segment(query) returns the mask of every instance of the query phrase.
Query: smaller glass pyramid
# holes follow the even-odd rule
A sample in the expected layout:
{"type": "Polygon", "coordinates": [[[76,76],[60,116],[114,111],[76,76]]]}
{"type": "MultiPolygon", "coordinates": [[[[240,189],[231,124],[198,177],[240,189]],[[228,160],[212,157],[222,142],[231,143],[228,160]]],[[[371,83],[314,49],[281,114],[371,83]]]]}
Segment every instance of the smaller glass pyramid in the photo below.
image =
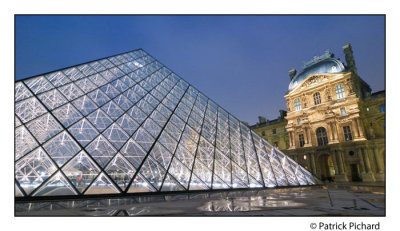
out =
{"type": "Polygon", "coordinates": [[[244,188],[266,188],[283,186],[316,185],[316,180],[309,172],[250,130],[247,126],[141,49],[125,53],[23,80],[15,82],[15,187],[16,197],[77,196],[99,194],[129,194],[133,193],[244,188]]]}

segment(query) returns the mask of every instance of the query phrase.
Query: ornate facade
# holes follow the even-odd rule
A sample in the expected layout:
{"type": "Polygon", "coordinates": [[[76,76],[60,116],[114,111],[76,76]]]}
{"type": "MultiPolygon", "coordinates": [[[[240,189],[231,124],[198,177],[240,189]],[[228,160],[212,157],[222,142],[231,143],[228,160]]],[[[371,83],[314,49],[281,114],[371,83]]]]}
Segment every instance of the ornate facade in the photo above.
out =
{"type": "MultiPolygon", "coordinates": [[[[315,58],[305,64],[303,70],[296,75],[296,70],[289,70],[290,79],[289,90],[285,96],[287,112],[285,128],[288,141],[287,154],[323,180],[348,181],[358,181],[369,182],[384,181],[385,137],[385,95],[384,91],[371,94],[370,86],[358,76],[350,43],[343,46],[347,66],[328,51],[323,55],[315,58]]],[[[259,132],[264,130],[259,127],[254,131],[259,132]]]]}

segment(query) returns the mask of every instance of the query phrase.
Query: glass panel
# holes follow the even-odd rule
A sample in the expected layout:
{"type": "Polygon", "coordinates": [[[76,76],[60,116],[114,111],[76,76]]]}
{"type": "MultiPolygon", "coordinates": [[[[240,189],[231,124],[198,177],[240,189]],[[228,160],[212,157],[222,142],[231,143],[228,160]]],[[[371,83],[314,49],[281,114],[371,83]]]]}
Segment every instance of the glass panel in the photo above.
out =
{"type": "Polygon", "coordinates": [[[96,139],[91,142],[86,148],[87,151],[100,166],[104,168],[110,160],[117,152],[117,150],[101,135],[99,135],[96,139]]]}
{"type": "Polygon", "coordinates": [[[46,180],[49,176],[53,174],[57,169],[51,160],[47,155],[42,148],[38,148],[32,152],[24,157],[20,160],[16,162],[15,167],[15,178],[26,193],[29,194],[46,180]]]}
{"type": "Polygon", "coordinates": [[[108,81],[102,77],[103,76],[99,74],[95,74],[93,75],[88,77],[88,79],[92,82],[97,86],[98,86],[98,87],[103,85],[107,83],[108,81]]]}
{"type": "Polygon", "coordinates": [[[167,169],[169,165],[172,158],[172,154],[167,150],[159,143],[156,143],[150,153],[151,156],[166,169],[167,169]]]}
{"type": "Polygon", "coordinates": [[[22,123],[18,118],[17,116],[14,116],[15,126],[15,128],[21,125],[22,125],[22,123]]]}
{"type": "Polygon", "coordinates": [[[131,110],[129,111],[129,115],[139,124],[140,124],[147,118],[147,114],[146,114],[142,111],[136,106],[133,106],[131,110]]]}
{"type": "Polygon", "coordinates": [[[26,99],[15,104],[15,114],[20,118],[23,123],[25,123],[39,116],[45,114],[46,110],[42,105],[36,98],[37,97],[32,97],[27,99],[26,99]]]}
{"type": "Polygon", "coordinates": [[[70,81],[70,80],[63,72],[59,71],[58,72],[54,72],[45,76],[55,87],[58,87],[66,84],[72,81],[70,81]]]}
{"type": "Polygon", "coordinates": [[[133,103],[126,97],[122,94],[120,95],[113,100],[123,111],[127,111],[129,109],[133,106],[133,103]]]}
{"type": "MultiPolygon", "coordinates": [[[[273,150],[269,150],[269,155],[268,155],[270,162],[275,174],[275,176],[278,186],[287,186],[288,184],[287,178],[285,173],[281,165],[281,163],[275,152],[274,148],[271,149],[273,150]]],[[[268,148],[267,151],[268,153],[268,148]]]]}
{"type": "Polygon", "coordinates": [[[14,188],[15,190],[15,197],[24,197],[24,195],[22,191],[17,185],[16,183],[14,188]]]}
{"type": "Polygon", "coordinates": [[[48,109],[52,110],[66,103],[67,101],[63,95],[56,89],[50,91],[48,91],[39,95],[38,94],[38,98],[45,104],[48,109]]]}
{"type": "Polygon", "coordinates": [[[186,188],[188,187],[189,180],[190,174],[190,170],[186,167],[176,158],[175,157],[172,161],[172,162],[168,171],[176,180],[186,188]]]}
{"type": "Polygon", "coordinates": [[[77,155],[69,162],[62,168],[62,170],[72,183],[79,191],[81,193],[91,184],[100,171],[99,167],[97,166],[95,162],[91,160],[89,156],[83,151],[82,151],[77,155]]]}
{"type": "Polygon", "coordinates": [[[78,145],[66,131],[64,131],[50,140],[45,144],[43,146],[46,151],[52,159],[56,162],[58,166],[61,166],[80,150],[80,148],[78,145]]]}
{"type": "Polygon", "coordinates": [[[295,176],[293,171],[290,165],[287,157],[285,155],[282,159],[281,157],[281,164],[286,174],[289,184],[290,185],[299,185],[299,183],[296,176],[295,176]]]}
{"type": "Polygon", "coordinates": [[[58,172],[50,179],[33,194],[33,196],[40,196],[69,195],[77,195],[76,191],[61,173],[62,172],[58,172]]]}
{"type": "Polygon", "coordinates": [[[146,152],[149,151],[155,140],[151,135],[142,128],[139,128],[135,134],[134,134],[132,138],[140,145],[142,146],[142,147],[146,152]]]}
{"type": "Polygon", "coordinates": [[[68,127],[83,117],[79,112],[72,104],[69,103],[53,111],[53,115],[66,127],[68,127]]]}
{"type": "Polygon", "coordinates": [[[145,122],[143,126],[144,129],[147,129],[145,130],[151,134],[149,135],[151,135],[155,138],[157,137],[160,132],[162,128],[155,123],[151,118],[148,118],[145,122]]]}
{"type": "Polygon", "coordinates": [[[160,189],[164,176],[166,173],[165,169],[156,161],[150,156],[149,155],[143,164],[140,170],[140,174],[141,174],[158,190],[160,189]]]}
{"type": "Polygon", "coordinates": [[[140,165],[144,159],[147,153],[146,152],[143,148],[132,139],[130,139],[124,146],[121,150],[120,152],[132,163],[135,168],[139,168],[140,165]]]}
{"type": "Polygon", "coordinates": [[[197,158],[203,162],[208,168],[212,169],[214,157],[214,147],[207,141],[202,137],[201,136],[200,140],[197,153],[197,158]]]}
{"type": "Polygon", "coordinates": [[[102,172],[99,175],[94,182],[85,193],[85,195],[96,194],[116,194],[120,193],[118,189],[117,188],[107,176],[102,172]]]}
{"type": "Polygon", "coordinates": [[[101,63],[96,61],[97,62],[93,62],[89,64],[94,70],[98,72],[102,71],[106,69],[106,67],[104,67],[101,63]]]}
{"type": "Polygon", "coordinates": [[[137,174],[137,175],[133,181],[128,191],[128,193],[146,192],[155,192],[156,190],[151,184],[146,181],[144,177],[140,174],[137,174]]]}
{"type": "Polygon", "coordinates": [[[189,190],[207,190],[210,188],[206,186],[196,175],[192,174],[190,183],[189,188],[189,190]]]}
{"type": "Polygon", "coordinates": [[[120,81],[122,80],[116,79],[118,80],[115,80],[112,82],[111,83],[112,86],[116,89],[121,92],[123,92],[128,89],[128,86],[125,85],[124,82],[120,81]]]}
{"type": "Polygon", "coordinates": [[[108,96],[99,89],[93,91],[88,94],[91,99],[100,107],[109,101],[111,99],[108,96]]]}
{"type": "Polygon", "coordinates": [[[73,101],[73,105],[78,109],[80,113],[85,116],[97,109],[97,105],[87,96],[85,95],[73,101]]]}
{"type": "Polygon", "coordinates": [[[100,132],[102,131],[112,124],[113,120],[105,113],[100,109],[99,109],[87,116],[87,118],[100,132]]]}
{"type": "Polygon", "coordinates": [[[197,175],[201,180],[203,182],[210,188],[211,188],[212,178],[212,170],[208,168],[196,158],[193,169],[193,173],[197,175]]]}
{"type": "Polygon", "coordinates": [[[225,189],[230,187],[223,181],[218,177],[215,174],[213,177],[213,184],[212,188],[215,189],[225,189]]]}
{"type": "Polygon", "coordinates": [[[162,185],[161,191],[182,191],[186,189],[178,183],[171,175],[167,174],[167,175],[164,181],[163,186],[162,185]]]}
{"type": "Polygon", "coordinates": [[[31,96],[32,96],[32,94],[25,86],[22,82],[17,82],[19,83],[15,83],[15,102],[28,98],[31,96]]]}
{"type": "Polygon", "coordinates": [[[124,112],[122,109],[117,106],[114,102],[110,101],[102,107],[103,111],[114,120],[118,119],[124,112]]]}
{"type": "Polygon", "coordinates": [[[118,78],[109,70],[105,70],[107,71],[104,71],[100,73],[104,79],[108,82],[110,82],[115,79],[118,78]]]}
{"type": "Polygon", "coordinates": [[[151,116],[151,117],[159,126],[163,127],[168,120],[168,119],[161,114],[158,110],[154,110],[151,116]]]}
{"type": "Polygon", "coordinates": [[[136,170],[122,155],[118,153],[110,162],[106,168],[105,170],[108,174],[120,188],[124,191],[131,180],[136,171],[136,170]]]}
{"type": "Polygon", "coordinates": [[[120,117],[117,121],[118,125],[120,125],[128,134],[130,136],[134,133],[139,126],[128,114],[124,114],[124,115],[120,117]]]}
{"type": "Polygon", "coordinates": [[[125,96],[133,103],[135,103],[139,101],[142,97],[143,96],[141,96],[134,92],[136,91],[132,89],[130,89],[123,93],[124,97],[125,96]]]}
{"type": "Polygon", "coordinates": [[[83,78],[85,79],[78,80],[76,83],[76,85],[80,87],[80,89],[84,91],[86,93],[87,93],[95,89],[96,89],[96,85],[92,83],[89,79],[90,78],[83,78]]]}
{"type": "Polygon", "coordinates": [[[74,83],[71,83],[69,84],[58,88],[63,95],[64,93],[64,95],[67,99],[71,101],[72,100],[79,97],[80,96],[84,94],[74,83]]]}
{"type": "Polygon", "coordinates": [[[120,95],[120,92],[110,84],[106,84],[108,85],[105,85],[99,88],[101,89],[101,90],[111,98],[115,98],[119,93],[120,95]]]}
{"type": "Polygon", "coordinates": [[[158,142],[159,142],[164,146],[172,153],[174,153],[175,149],[177,145],[177,141],[174,139],[164,130],[158,140],[158,142]]]}
{"type": "Polygon", "coordinates": [[[99,134],[95,128],[85,119],[83,119],[71,126],[68,130],[82,146],[85,146],[90,142],[99,134]]]}
{"type": "Polygon", "coordinates": [[[24,81],[24,82],[31,90],[34,94],[38,94],[49,90],[54,88],[54,87],[45,77],[41,76],[39,77],[34,78],[27,80],[24,81]]]}
{"type": "Polygon", "coordinates": [[[73,67],[63,71],[65,75],[73,81],[75,81],[84,77],[84,76],[77,68],[73,67]]]}
{"type": "Polygon", "coordinates": [[[128,134],[121,129],[116,123],[114,123],[103,132],[103,135],[119,150],[125,143],[129,138],[128,134]]]}
{"type": "Polygon", "coordinates": [[[194,159],[194,153],[192,153],[185,148],[183,147],[182,143],[180,143],[175,153],[175,157],[179,159],[186,167],[191,168],[192,168],[193,163],[194,159]]]}
{"type": "Polygon", "coordinates": [[[27,124],[27,127],[32,134],[38,141],[38,142],[42,143],[46,141],[61,131],[62,131],[62,127],[54,118],[51,114],[48,113],[32,121],[27,124]]]}
{"type": "Polygon", "coordinates": [[[38,144],[37,143],[33,137],[25,127],[26,126],[21,126],[16,129],[15,130],[15,157],[16,161],[18,159],[38,146],[38,144]]]}
{"type": "Polygon", "coordinates": [[[82,64],[84,65],[78,66],[78,69],[86,76],[91,75],[96,73],[96,71],[91,67],[87,64],[82,64]]]}

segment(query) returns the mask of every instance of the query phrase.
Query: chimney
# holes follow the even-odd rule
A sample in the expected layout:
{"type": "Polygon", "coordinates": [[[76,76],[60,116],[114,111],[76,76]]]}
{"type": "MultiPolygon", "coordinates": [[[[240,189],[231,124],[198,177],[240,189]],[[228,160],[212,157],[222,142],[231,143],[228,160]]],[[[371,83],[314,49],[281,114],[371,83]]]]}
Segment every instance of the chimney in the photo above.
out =
{"type": "Polygon", "coordinates": [[[347,65],[350,71],[355,72],[353,73],[357,74],[357,70],[354,57],[353,54],[352,47],[350,43],[348,43],[343,46],[343,50],[344,52],[347,65]]]}
{"type": "Polygon", "coordinates": [[[266,118],[261,116],[258,116],[259,122],[261,124],[267,123],[266,122],[266,118]]]}
{"type": "Polygon", "coordinates": [[[289,70],[289,74],[290,80],[292,80],[296,74],[297,73],[296,69],[293,68],[289,70]]]}

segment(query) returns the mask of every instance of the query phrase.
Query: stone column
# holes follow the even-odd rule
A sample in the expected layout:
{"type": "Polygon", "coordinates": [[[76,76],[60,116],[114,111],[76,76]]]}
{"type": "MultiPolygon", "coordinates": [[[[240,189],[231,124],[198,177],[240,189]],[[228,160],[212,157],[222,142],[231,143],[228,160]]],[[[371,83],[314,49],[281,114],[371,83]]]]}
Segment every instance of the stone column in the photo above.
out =
{"type": "Polygon", "coordinates": [[[360,170],[361,174],[365,174],[365,168],[364,163],[363,156],[361,152],[361,149],[357,149],[357,151],[356,149],[357,155],[360,160],[360,170]]]}
{"type": "Polygon", "coordinates": [[[383,158],[381,159],[378,152],[374,146],[371,150],[375,160],[377,171],[376,169],[377,173],[375,175],[376,181],[384,181],[384,167],[382,162],[383,158]]]}
{"type": "Polygon", "coordinates": [[[341,182],[346,182],[348,181],[347,176],[344,169],[344,163],[341,154],[342,151],[338,150],[340,151],[335,151],[335,155],[337,162],[339,172],[338,173],[336,177],[336,181],[341,182]]]}
{"type": "Polygon", "coordinates": [[[308,128],[306,127],[304,128],[305,132],[304,131],[305,140],[306,144],[309,144],[308,132],[308,128]]]}
{"type": "Polygon", "coordinates": [[[359,132],[359,136],[361,137],[365,137],[364,136],[363,128],[360,122],[360,119],[358,118],[354,119],[356,120],[357,127],[359,132]]]}
{"type": "Polygon", "coordinates": [[[355,137],[358,138],[359,136],[358,126],[357,125],[355,119],[353,119],[352,122],[352,129],[354,132],[355,137]]]}
{"type": "Polygon", "coordinates": [[[373,173],[371,172],[371,168],[369,158],[366,154],[364,150],[364,148],[360,148],[359,151],[360,156],[361,156],[364,169],[364,170],[362,173],[362,177],[364,182],[374,182],[375,180],[373,173]]]}
{"type": "Polygon", "coordinates": [[[338,135],[336,122],[332,122],[333,128],[334,139],[337,141],[338,141],[338,135]]]}
{"type": "Polygon", "coordinates": [[[310,147],[312,144],[311,130],[311,127],[307,129],[307,131],[310,147]]]}
{"type": "Polygon", "coordinates": [[[327,132],[329,136],[330,140],[328,141],[333,141],[333,136],[331,135],[333,135],[331,123],[330,121],[328,124],[328,131],[327,132]]]}

